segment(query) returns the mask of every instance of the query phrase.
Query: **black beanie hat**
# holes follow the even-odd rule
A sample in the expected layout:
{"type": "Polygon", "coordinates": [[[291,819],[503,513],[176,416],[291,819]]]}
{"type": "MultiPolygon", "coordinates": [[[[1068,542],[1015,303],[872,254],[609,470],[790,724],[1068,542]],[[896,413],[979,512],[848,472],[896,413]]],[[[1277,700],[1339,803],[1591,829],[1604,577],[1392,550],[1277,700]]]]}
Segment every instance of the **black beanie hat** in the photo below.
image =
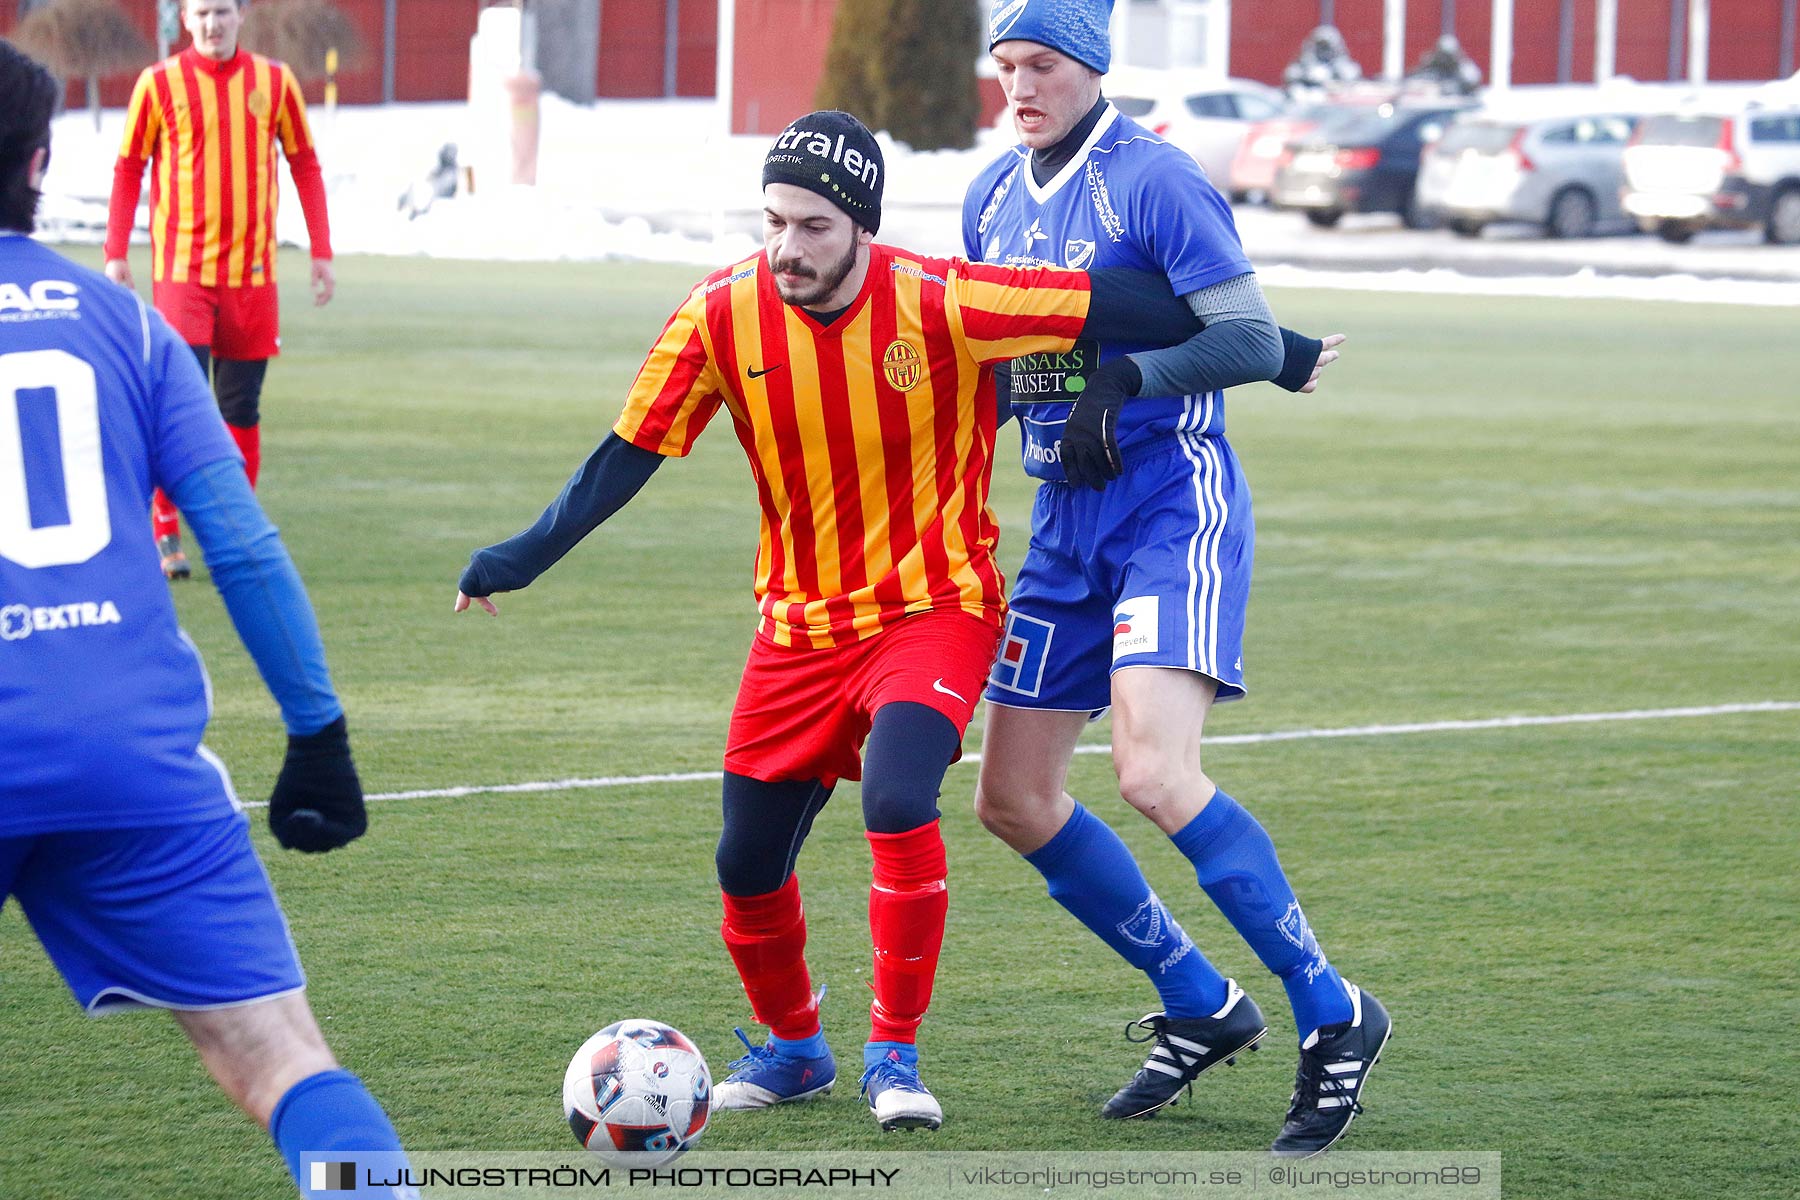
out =
{"type": "Polygon", "coordinates": [[[855,117],[839,110],[816,111],[793,122],[777,137],[763,164],[762,184],[783,183],[807,189],[830,201],[871,233],[878,231],[881,215],[884,162],[880,147],[867,127],[855,117]]]}

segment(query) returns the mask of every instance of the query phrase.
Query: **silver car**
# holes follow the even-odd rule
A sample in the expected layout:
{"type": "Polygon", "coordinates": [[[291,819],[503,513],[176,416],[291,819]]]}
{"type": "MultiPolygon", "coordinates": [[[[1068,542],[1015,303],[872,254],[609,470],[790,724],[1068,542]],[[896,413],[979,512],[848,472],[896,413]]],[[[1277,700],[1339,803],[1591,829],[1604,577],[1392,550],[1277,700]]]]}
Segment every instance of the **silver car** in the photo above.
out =
{"type": "Polygon", "coordinates": [[[1622,157],[1638,117],[1615,113],[1508,120],[1478,112],[1457,120],[1424,156],[1417,188],[1419,204],[1461,235],[1474,237],[1490,222],[1523,222],[1540,225],[1548,237],[1585,238],[1607,227],[1627,228],[1632,222],[1620,209],[1618,194],[1623,178],[1622,157]]]}
{"type": "Polygon", "coordinates": [[[1228,188],[1232,162],[1252,124],[1280,116],[1289,107],[1282,92],[1255,81],[1222,77],[1195,69],[1159,69],[1120,67],[1107,76],[1105,93],[1116,109],[1193,156],[1220,191],[1228,188]]]}

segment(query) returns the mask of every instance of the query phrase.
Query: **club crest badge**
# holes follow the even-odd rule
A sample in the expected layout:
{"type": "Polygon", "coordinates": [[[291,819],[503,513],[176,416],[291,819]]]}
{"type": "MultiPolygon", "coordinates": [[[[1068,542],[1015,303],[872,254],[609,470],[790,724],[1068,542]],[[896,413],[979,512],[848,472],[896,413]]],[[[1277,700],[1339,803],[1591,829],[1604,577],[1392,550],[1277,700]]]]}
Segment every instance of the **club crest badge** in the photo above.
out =
{"type": "Polygon", "coordinates": [[[912,390],[923,378],[923,361],[917,349],[904,339],[897,339],[888,346],[882,357],[882,368],[887,382],[896,390],[904,392],[912,390]]]}

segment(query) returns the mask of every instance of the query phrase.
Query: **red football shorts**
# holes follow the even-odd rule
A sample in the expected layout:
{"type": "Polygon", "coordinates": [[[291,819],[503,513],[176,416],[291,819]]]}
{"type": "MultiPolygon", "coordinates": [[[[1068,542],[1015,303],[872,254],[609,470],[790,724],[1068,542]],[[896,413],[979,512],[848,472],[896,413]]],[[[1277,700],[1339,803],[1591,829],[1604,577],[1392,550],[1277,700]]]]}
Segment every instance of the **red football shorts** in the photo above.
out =
{"type": "Polygon", "coordinates": [[[994,658],[1000,634],[998,627],[961,611],[932,611],[903,618],[885,632],[850,646],[821,650],[785,649],[757,637],[752,645],[731,720],[724,765],[728,771],[767,782],[818,779],[832,787],[840,778],[861,779],[861,750],[877,710],[888,702],[911,701],[932,707],[950,719],[961,735],[972,717],[994,658]]]}
{"type": "Polygon", "coordinates": [[[243,360],[267,359],[279,354],[278,292],[274,283],[258,287],[206,287],[191,283],[158,282],[153,284],[153,304],[188,345],[208,347],[214,357],[243,360]]]}

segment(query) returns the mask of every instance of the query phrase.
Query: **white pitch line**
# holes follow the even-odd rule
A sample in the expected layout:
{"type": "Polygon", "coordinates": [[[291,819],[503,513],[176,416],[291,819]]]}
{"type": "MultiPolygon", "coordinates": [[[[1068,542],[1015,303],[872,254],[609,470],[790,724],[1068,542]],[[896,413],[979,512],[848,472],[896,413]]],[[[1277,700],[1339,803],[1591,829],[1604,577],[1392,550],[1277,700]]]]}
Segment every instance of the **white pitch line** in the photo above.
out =
{"type": "MultiPolygon", "coordinates": [[[[1800,711],[1800,701],[1765,701],[1719,705],[1546,715],[1517,715],[1479,719],[1290,730],[1208,737],[1207,745],[1249,745],[1290,741],[1486,730],[1800,711]]],[[[370,801],[447,798],[481,795],[546,792],[636,786],[666,783],[721,781],[722,771],[693,772],[594,777],[494,785],[479,785],[368,794],[370,801]]],[[[1077,746],[1075,754],[1108,754],[1111,747],[1100,743],[1077,746]]],[[[964,766],[980,762],[980,754],[966,754],[960,761],[964,766]]],[[[266,807],[266,802],[247,802],[245,808],[266,807]]]]}

